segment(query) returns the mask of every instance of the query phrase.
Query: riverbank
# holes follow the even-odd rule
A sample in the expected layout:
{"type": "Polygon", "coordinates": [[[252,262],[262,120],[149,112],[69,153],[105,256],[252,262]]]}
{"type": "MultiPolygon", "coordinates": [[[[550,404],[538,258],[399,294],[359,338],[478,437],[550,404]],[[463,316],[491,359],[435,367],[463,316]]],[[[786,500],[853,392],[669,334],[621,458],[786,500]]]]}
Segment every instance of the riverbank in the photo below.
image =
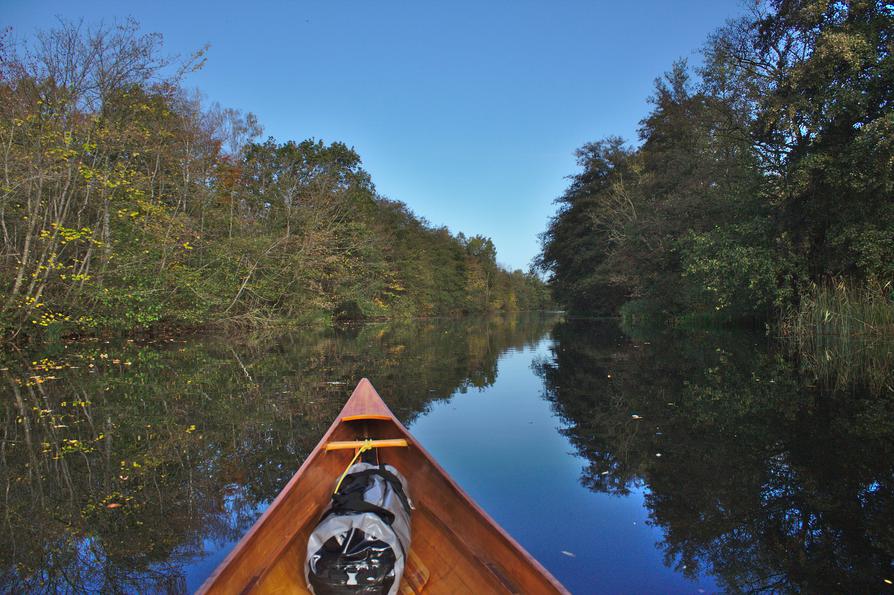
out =
{"type": "Polygon", "coordinates": [[[812,337],[832,336],[843,337],[894,337],[894,286],[890,281],[884,284],[873,282],[861,284],[840,280],[813,286],[802,298],[799,305],[783,316],[780,326],[783,335],[803,340],[812,337]]]}
{"type": "Polygon", "coordinates": [[[893,299],[890,282],[894,279],[894,203],[891,199],[894,162],[890,89],[894,80],[888,41],[892,16],[889,4],[876,1],[855,6],[826,1],[813,4],[771,2],[710,34],[700,52],[701,68],[677,60],[655,82],[649,111],[639,123],[638,138],[628,142],[613,135],[584,144],[577,150],[578,164],[543,234],[538,265],[549,277],[559,303],[577,312],[643,314],[640,304],[647,304],[665,316],[687,323],[768,321],[789,334],[864,333],[890,335],[893,299]],[[843,282],[847,292],[833,288],[843,282]]]}
{"type": "Polygon", "coordinates": [[[181,75],[196,65],[189,60],[164,68],[159,37],[142,32],[134,21],[119,26],[87,29],[64,22],[36,45],[0,44],[4,78],[0,78],[0,163],[5,174],[0,218],[0,334],[8,340],[88,334],[221,326],[252,328],[342,320],[434,316],[539,309],[549,303],[546,288],[537,275],[497,265],[497,249],[488,237],[460,233],[427,222],[402,203],[379,195],[356,150],[342,142],[262,140],[262,128],[254,114],[207,105],[181,86],[181,75]],[[107,69],[124,68],[142,75],[108,82],[107,69]],[[106,47],[103,61],[96,61],[86,48],[106,47]],[[65,73],[48,72],[41,64],[64,64],[65,73]],[[59,80],[82,82],[64,86],[59,80]]]}

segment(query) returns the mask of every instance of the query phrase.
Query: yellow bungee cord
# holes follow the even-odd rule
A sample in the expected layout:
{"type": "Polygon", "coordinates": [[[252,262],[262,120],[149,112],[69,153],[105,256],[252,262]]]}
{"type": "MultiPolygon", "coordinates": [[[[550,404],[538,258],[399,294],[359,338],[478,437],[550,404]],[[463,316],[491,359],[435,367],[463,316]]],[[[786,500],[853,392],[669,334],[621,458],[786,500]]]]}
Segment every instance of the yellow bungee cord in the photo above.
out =
{"type": "Polygon", "coordinates": [[[342,474],[337,483],[333,493],[337,494],[343,481],[347,475],[350,469],[355,463],[362,453],[372,449],[373,447],[373,441],[370,439],[366,439],[362,445],[358,448],[357,452],[353,458],[349,463],[342,474]]]}

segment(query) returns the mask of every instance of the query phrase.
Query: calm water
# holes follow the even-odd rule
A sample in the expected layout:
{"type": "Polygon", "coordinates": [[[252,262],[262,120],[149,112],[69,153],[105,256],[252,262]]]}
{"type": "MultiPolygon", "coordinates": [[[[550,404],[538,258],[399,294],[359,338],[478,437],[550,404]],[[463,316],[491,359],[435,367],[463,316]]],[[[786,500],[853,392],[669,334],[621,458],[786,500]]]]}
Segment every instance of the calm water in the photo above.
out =
{"type": "Polygon", "coordinates": [[[620,328],[612,321],[566,321],[546,315],[521,318],[381,324],[280,336],[214,337],[58,345],[38,354],[5,354],[0,373],[0,515],[0,591],[181,592],[195,590],[269,503],[315,445],[360,377],[368,376],[398,416],[469,494],[575,593],[687,593],[737,591],[853,593],[890,591],[894,553],[894,393],[889,346],[860,373],[835,364],[839,355],[826,349],[822,357],[796,356],[762,336],[743,333],[656,333],[620,328]]]}

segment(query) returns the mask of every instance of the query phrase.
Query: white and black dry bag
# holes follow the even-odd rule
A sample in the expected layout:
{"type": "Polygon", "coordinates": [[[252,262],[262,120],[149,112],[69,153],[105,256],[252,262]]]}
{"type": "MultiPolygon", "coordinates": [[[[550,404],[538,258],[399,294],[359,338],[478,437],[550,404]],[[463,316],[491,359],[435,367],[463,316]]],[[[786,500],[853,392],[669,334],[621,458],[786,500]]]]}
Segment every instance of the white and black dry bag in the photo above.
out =
{"type": "Polygon", "coordinates": [[[410,545],[410,507],[406,479],[393,466],[358,463],[350,468],[322,519],[309,537],[305,567],[305,574],[309,589],[316,595],[362,594],[367,595],[396,595],[404,569],[410,545]]]}

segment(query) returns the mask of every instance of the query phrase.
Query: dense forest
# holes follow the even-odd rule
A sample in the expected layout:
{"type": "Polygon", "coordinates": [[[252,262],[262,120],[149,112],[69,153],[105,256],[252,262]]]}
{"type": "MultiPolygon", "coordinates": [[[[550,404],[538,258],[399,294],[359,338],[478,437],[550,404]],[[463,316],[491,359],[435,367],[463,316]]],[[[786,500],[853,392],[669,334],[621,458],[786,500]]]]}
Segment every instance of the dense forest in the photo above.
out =
{"type": "Polygon", "coordinates": [[[639,124],[639,143],[633,147],[616,136],[590,143],[576,151],[581,171],[573,176],[542,239],[537,265],[550,275],[557,301],[576,312],[734,321],[780,319],[789,325],[838,322],[840,328],[855,320],[894,330],[894,38],[894,6],[879,0],[857,1],[774,0],[756,4],[748,16],[730,23],[710,36],[702,51],[701,67],[692,69],[682,60],[656,82],[651,111],[639,124]]]}
{"type": "Polygon", "coordinates": [[[182,79],[203,65],[205,51],[186,58],[165,58],[160,35],[143,33],[135,21],[95,28],[64,22],[26,42],[16,43],[10,30],[0,40],[0,156],[3,178],[0,200],[0,331],[7,337],[204,326],[213,323],[256,326],[288,322],[439,315],[541,308],[548,297],[538,276],[497,266],[495,245],[486,237],[454,235],[415,216],[404,204],[379,196],[355,149],[339,142],[261,140],[262,128],[254,115],[205,103],[199,93],[185,90],[182,79]]]}

